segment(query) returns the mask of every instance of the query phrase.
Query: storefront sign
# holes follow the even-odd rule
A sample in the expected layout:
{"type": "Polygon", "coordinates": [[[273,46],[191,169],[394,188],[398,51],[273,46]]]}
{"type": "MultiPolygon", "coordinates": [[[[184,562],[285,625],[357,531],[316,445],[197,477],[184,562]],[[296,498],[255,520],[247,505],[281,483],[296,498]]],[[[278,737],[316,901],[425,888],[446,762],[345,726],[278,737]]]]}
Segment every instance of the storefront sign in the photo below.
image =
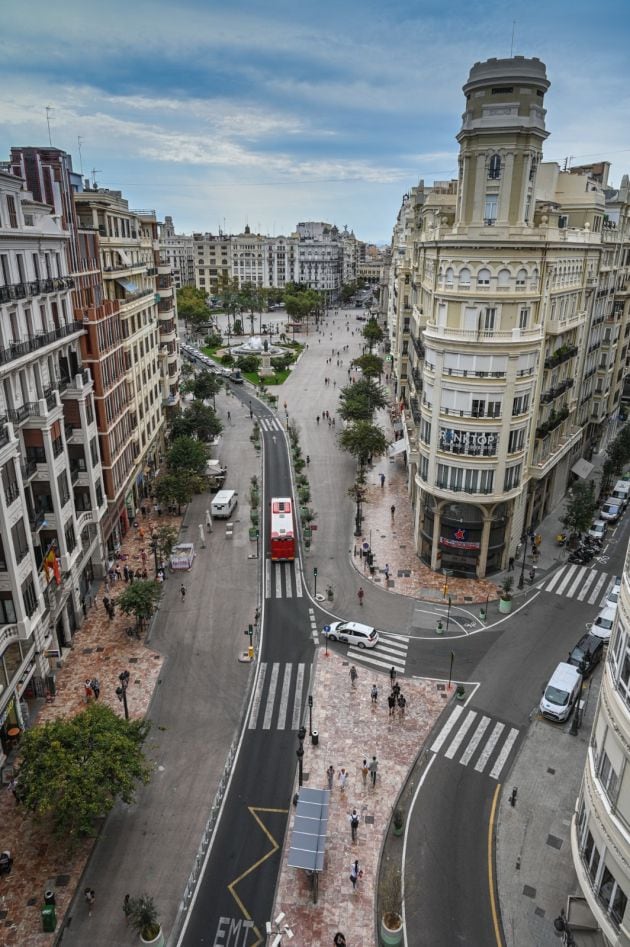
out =
{"type": "Polygon", "coordinates": [[[440,448],[458,446],[465,448],[489,448],[496,450],[498,443],[498,434],[491,432],[480,432],[441,428],[440,431],[440,448]]]}
{"type": "Polygon", "coordinates": [[[480,543],[468,540],[468,534],[466,530],[462,528],[459,528],[454,530],[452,538],[448,538],[443,536],[440,537],[440,545],[449,548],[454,548],[466,550],[480,550],[480,543]]]}

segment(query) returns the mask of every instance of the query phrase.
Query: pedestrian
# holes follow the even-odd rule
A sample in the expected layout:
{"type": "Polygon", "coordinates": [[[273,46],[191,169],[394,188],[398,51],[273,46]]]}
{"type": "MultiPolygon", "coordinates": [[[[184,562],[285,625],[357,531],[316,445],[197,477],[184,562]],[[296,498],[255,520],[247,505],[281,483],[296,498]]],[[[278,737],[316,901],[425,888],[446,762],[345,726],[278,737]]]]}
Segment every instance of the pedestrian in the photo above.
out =
{"type": "Polygon", "coordinates": [[[396,699],[392,690],[388,698],[389,717],[393,716],[395,712],[396,699]]]}
{"type": "Polygon", "coordinates": [[[208,532],[212,533],[213,529],[213,523],[210,511],[206,509],[206,525],[208,532]]]}
{"type": "Polygon", "coordinates": [[[363,784],[364,788],[367,784],[367,778],[369,771],[368,765],[367,763],[367,759],[364,758],[361,770],[363,784]]]}
{"type": "Polygon", "coordinates": [[[335,771],[332,763],[328,768],[326,772],[327,777],[328,789],[332,791],[333,787],[333,780],[335,771]]]}
{"type": "Polygon", "coordinates": [[[357,832],[359,824],[359,816],[356,808],[353,808],[349,818],[351,829],[351,838],[354,843],[357,837],[357,832]]]}
{"type": "Polygon", "coordinates": [[[385,480],[386,478],[384,473],[380,473],[380,485],[382,490],[384,488],[385,480]]]}
{"type": "Polygon", "coordinates": [[[386,562],[384,571],[386,582],[389,581],[389,577],[390,573],[389,564],[387,563],[386,562]]]}
{"type": "Polygon", "coordinates": [[[120,567],[117,567],[115,570],[116,577],[116,581],[121,581],[122,579],[122,573],[120,567]]]}
{"type": "Polygon", "coordinates": [[[378,689],[376,684],[373,684],[371,690],[371,700],[372,704],[376,704],[378,699],[378,689]]]}
{"type": "Polygon", "coordinates": [[[310,455],[307,454],[306,457],[306,461],[307,467],[310,463],[310,455]]]}
{"type": "Polygon", "coordinates": [[[84,896],[86,903],[88,907],[88,915],[91,916],[93,907],[95,902],[95,890],[87,886],[84,890],[84,896]]]}
{"type": "Polygon", "coordinates": [[[395,512],[396,508],[393,504],[390,508],[392,523],[394,520],[395,516],[395,512]]]}
{"type": "Polygon", "coordinates": [[[98,678],[93,678],[90,682],[90,684],[95,700],[98,700],[100,693],[100,684],[98,678]]]}
{"type": "Polygon", "coordinates": [[[317,414],[316,419],[317,425],[319,425],[320,421],[320,416],[318,415],[317,414]]]}
{"type": "Polygon", "coordinates": [[[536,567],[532,566],[529,572],[529,580],[530,586],[534,582],[536,574],[536,567]]]}
{"type": "Polygon", "coordinates": [[[129,570],[127,565],[125,564],[124,568],[123,569],[123,574],[125,583],[129,582],[129,570]]]}
{"type": "Polygon", "coordinates": [[[333,947],[347,947],[346,942],[345,935],[341,932],[337,932],[334,936],[333,943],[333,947]]]}
{"type": "Polygon", "coordinates": [[[399,714],[402,717],[404,717],[406,705],[406,699],[402,693],[401,693],[398,698],[397,702],[398,706],[399,714]]]}
{"type": "Polygon", "coordinates": [[[374,788],[376,784],[377,771],[378,767],[378,762],[376,756],[373,756],[368,768],[370,773],[371,783],[374,788]]]}
{"type": "Polygon", "coordinates": [[[184,585],[182,584],[180,588],[180,591],[182,602],[185,600],[186,593],[186,589],[184,585]]]}
{"type": "Polygon", "coordinates": [[[508,571],[512,571],[514,570],[515,560],[514,556],[510,556],[509,559],[508,567],[508,571]]]}
{"type": "Polygon", "coordinates": [[[354,893],[356,890],[356,885],[358,880],[362,877],[362,873],[359,869],[359,863],[357,859],[353,864],[351,869],[350,878],[354,893]]]}
{"type": "Polygon", "coordinates": [[[364,591],[362,587],[360,587],[357,593],[358,600],[360,606],[363,606],[364,591]]]}
{"type": "Polygon", "coordinates": [[[231,422],[231,412],[228,410],[227,414],[227,418],[228,422],[231,422]]]}
{"type": "Polygon", "coordinates": [[[129,919],[131,912],[130,895],[131,894],[127,893],[124,898],[123,905],[123,912],[125,916],[127,924],[129,923],[129,919]]]}
{"type": "Polygon", "coordinates": [[[142,576],[143,580],[147,580],[148,578],[148,573],[146,567],[145,567],[142,572],[142,576]]]}
{"type": "Polygon", "coordinates": [[[401,688],[400,689],[400,685],[397,681],[392,688],[392,692],[397,700],[400,694],[401,688]]]}
{"type": "Polygon", "coordinates": [[[396,681],[396,678],[397,674],[395,666],[391,666],[390,671],[389,673],[391,686],[393,687],[396,681]]]}
{"type": "Polygon", "coordinates": [[[347,780],[347,774],[346,769],[342,767],[338,775],[339,788],[341,793],[344,793],[347,780]]]}
{"type": "Polygon", "coordinates": [[[110,601],[109,597],[105,595],[104,597],[103,595],[103,604],[107,612],[108,608],[109,610],[110,601]]]}
{"type": "Polygon", "coordinates": [[[90,679],[86,679],[84,685],[84,690],[86,703],[89,703],[93,695],[91,683],[90,679]]]}
{"type": "Polygon", "coordinates": [[[349,674],[352,688],[355,688],[358,675],[356,668],[353,664],[350,668],[349,674]]]}

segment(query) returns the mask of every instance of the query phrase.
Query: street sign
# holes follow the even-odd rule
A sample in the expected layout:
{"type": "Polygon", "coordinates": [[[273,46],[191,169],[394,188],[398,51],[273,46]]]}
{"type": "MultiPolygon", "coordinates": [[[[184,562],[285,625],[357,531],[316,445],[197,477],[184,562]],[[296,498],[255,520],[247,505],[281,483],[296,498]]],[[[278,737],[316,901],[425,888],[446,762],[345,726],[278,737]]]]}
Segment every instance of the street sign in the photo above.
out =
{"type": "Polygon", "coordinates": [[[323,627],[323,631],[327,633],[331,630],[331,626],[330,625],[326,625],[323,627]]]}

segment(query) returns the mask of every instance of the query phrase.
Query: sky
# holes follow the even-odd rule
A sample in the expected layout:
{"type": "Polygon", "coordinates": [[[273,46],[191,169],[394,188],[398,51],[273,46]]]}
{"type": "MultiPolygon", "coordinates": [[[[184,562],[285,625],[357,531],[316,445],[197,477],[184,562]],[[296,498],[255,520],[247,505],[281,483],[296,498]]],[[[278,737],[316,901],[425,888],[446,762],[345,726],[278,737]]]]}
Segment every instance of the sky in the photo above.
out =
{"type": "Polygon", "coordinates": [[[246,223],[256,232],[275,235],[292,233],[298,221],[323,220],[352,229],[361,240],[388,244],[403,195],[422,178],[427,184],[457,176],[457,135],[464,106],[462,87],[474,62],[514,54],[539,57],[546,65],[551,88],[545,99],[549,134],[544,160],[612,161],[612,184],[630,171],[630,19],[627,0],[520,0],[385,0],[290,0],[220,3],[211,0],[73,0],[4,2],[0,38],[0,160],[7,160],[11,145],[48,145],[47,106],[52,144],[72,154],[74,167],[103,187],[121,190],[132,208],[155,208],[159,219],[171,214],[178,232],[241,233],[246,223]]]}

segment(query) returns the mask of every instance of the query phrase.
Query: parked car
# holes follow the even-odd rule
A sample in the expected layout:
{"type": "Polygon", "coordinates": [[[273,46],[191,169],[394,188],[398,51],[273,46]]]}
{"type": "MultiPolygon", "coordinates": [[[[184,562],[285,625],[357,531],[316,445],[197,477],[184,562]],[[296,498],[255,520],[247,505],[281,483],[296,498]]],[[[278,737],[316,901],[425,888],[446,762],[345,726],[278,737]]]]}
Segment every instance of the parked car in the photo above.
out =
{"type": "Polygon", "coordinates": [[[616,498],[609,497],[602,506],[599,515],[600,519],[610,522],[617,522],[623,511],[620,502],[615,499],[616,498]]]}
{"type": "Polygon", "coordinates": [[[611,607],[616,607],[618,603],[618,599],[621,587],[621,576],[615,576],[613,580],[613,584],[608,593],[605,604],[611,607]]]}
{"type": "Polygon", "coordinates": [[[590,631],[591,634],[601,638],[605,641],[609,641],[611,634],[617,609],[616,607],[606,605],[599,613],[592,624],[590,631]]]}
{"type": "Polygon", "coordinates": [[[604,642],[602,638],[592,634],[588,633],[581,637],[570,653],[567,659],[567,663],[578,668],[584,677],[588,676],[594,669],[600,661],[603,655],[604,642]]]}
{"type": "Polygon", "coordinates": [[[583,678],[579,670],[574,666],[565,662],[560,662],[557,666],[544,690],[540,703],[540,710],[543,716],[556,722],[563,722],[568,718],[578,696],[583,678]]]}
{"type": "Polygon", "coordinates": [[[372,627],[358,622],[349,621],[347,622],[334,622],[324,627],[323,633],[325,637],[332,641],[338,640],[351,645],[356,645],[360,648],[371,648],[375,647],[379,639],[378,631],[372,627]]]}
{"type": "Polygon", "coordinates": [[[605,521],[601,519],[597,519],[591,526],[588,532],[588,535],[593,538],[603,540],[605,536],[607,525],[605,521]]]}

